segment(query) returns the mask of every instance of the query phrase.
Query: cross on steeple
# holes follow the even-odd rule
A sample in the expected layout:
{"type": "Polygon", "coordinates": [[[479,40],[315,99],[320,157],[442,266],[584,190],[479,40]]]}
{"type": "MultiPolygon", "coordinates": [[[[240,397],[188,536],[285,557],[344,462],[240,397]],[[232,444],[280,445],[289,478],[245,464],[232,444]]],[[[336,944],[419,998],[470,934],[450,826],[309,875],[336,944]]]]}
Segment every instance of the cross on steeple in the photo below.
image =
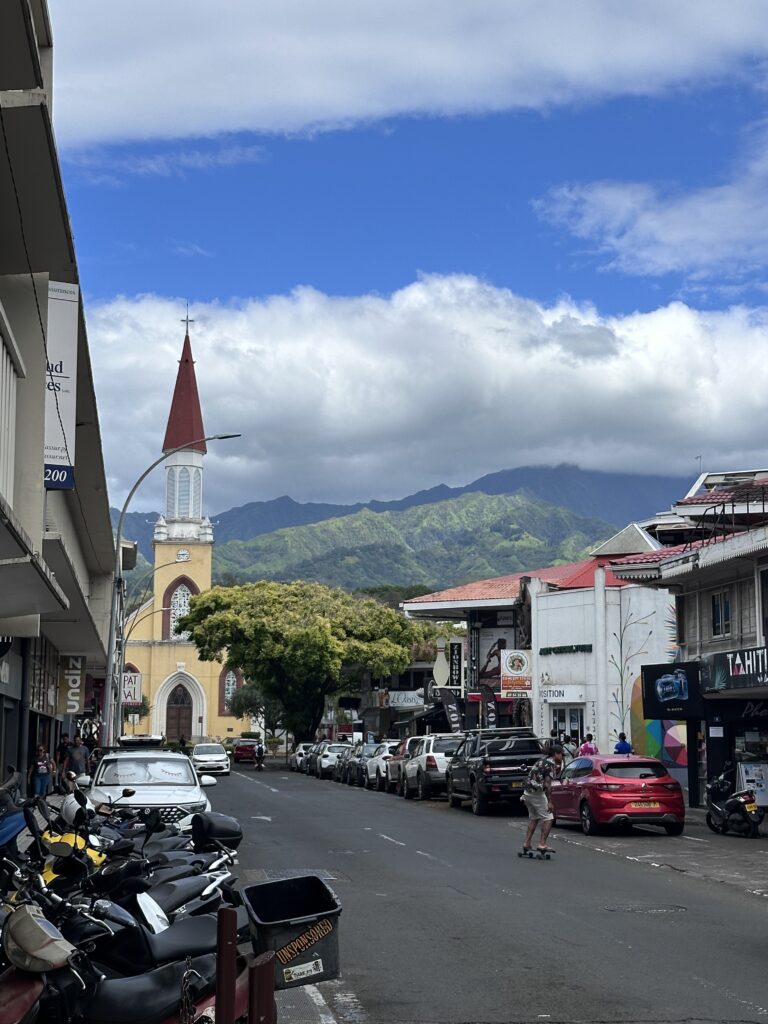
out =
{"type": "Polygon", "coordinates": [[[189,318],[189,304],[187,301],[186,306],[186,314],[185,318],[181,318],[181,322],[186,324],[186,332],[188,336],[189,330],[189,324],[195,322],[193,318],[189,318]]]}

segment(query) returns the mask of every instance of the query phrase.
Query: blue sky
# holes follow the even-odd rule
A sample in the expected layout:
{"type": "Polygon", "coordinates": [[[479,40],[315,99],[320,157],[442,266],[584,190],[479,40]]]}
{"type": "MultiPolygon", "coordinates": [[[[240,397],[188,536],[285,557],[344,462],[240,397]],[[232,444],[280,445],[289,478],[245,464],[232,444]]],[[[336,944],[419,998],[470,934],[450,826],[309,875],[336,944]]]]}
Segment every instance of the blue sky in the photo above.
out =
{"type": "Polygon", "coordinates": [[[94,0],[52,1],[57,77],[56,124],[84,291],[111,487],[116,500],[154,454],[162,433],[182,336],[178,320],[188,298],[206,423],[211,430],[243,429],[244,441],[208,461],[214,508],[285,493],[306,501],[395,497],[440,482],[458,483],[506,466],[568,459],[596,469],[692,473],[701,452],[708,468],[764,463],[765,268],[768,261],[768,137],[765,85],[768,32],[760,5],[746,2],[734,14],[713,3],[622,5],[595,0],[571,4],[478,1],[470,19],[461,3],[388,4],[226,1],[214,17],[201,0],[164,6],[115,0],[108,16],[94,0]],[[128,395],[138,424],[128,446],[116,410],[128,395]]]}

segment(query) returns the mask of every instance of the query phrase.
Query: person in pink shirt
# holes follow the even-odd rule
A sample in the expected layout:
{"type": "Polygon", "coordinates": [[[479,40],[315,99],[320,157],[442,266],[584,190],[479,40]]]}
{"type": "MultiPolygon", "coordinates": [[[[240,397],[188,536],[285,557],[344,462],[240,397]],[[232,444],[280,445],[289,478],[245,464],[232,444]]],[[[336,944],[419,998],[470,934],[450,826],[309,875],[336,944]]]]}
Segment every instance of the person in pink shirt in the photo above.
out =
{"type": "Polygon", "coordinates": [[[577,752],[579,756],[583,756],[594,755],[598,753],[598,747],[594,740],[592,733],[587,733],[585,738],[577,752]]]}

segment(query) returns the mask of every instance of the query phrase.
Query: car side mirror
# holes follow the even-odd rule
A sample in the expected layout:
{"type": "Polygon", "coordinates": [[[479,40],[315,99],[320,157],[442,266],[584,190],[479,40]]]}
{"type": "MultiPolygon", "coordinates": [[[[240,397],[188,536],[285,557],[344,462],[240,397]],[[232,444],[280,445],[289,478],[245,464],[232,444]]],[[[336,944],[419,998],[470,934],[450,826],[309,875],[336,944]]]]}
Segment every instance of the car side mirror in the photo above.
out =
{"type": "Polygon", "coordinates": [[[205,788],[217,785],[217,779],[213,776],[204,774],[200,776],[200,782],[201,786],[205,788]]]}
{"type": "Polygon", "coordinates": [[[90,788],[91,784],[91,775],[80,775],[76,777],[75,782],[78,789],[86,789],[90,788]]]}

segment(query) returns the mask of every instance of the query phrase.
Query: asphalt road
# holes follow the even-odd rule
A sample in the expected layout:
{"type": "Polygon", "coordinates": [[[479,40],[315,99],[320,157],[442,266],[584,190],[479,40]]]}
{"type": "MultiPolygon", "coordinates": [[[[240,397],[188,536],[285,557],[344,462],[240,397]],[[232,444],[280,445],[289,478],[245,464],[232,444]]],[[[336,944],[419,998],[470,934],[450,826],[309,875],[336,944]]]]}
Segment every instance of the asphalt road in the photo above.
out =
{"type": "Polygon", "coordinates": [[[517,858],[524,821],[504,811],[484,818],[449,808],[443,799],[421,803],[271,769],[260,774],[243,765],[210,792],[214,809],[237,815],[245,828],[238,872],[244,884],[266,880],[286,871],[324,873],[343,904],[340,930],[342,979],[297,991],[295,1013],[281,1022],[316,1019],[324,1024],[434,1024],[583,1021],[768,1021],[768,901],[743,889],[621,852],[621,844],[650,843],[681,865],[705,849],[681,837],[615,836],[584,843],[576,831],[555,830],[557,853],[550,862],[517,858]],[[305,1002],[316,1015],[303,1017],[305,1002]]]}

